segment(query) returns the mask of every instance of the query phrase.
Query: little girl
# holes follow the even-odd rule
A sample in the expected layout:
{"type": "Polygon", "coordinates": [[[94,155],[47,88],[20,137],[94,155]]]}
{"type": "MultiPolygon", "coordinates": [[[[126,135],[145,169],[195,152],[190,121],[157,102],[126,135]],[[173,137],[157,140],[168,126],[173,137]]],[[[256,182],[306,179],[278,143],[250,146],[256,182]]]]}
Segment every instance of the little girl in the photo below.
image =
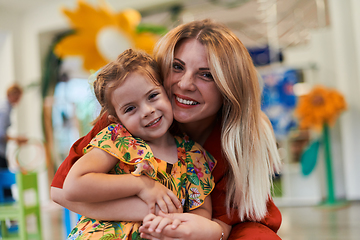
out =
{"type": "MultiPolygon", "coordinates": [[[[154,213],[155,203],[162,212],[173,212],[175,207],[201,215],[210,219],[212,214],[210,194],[214,186],[213,178],[211,172],[216,163],[213,157],[186,136],[179,136],[173,137],[168,130],[172,124],[173,116],[171,104],[159,80],[160,76],[157,64],[151,57],[144,53],[129,49],[120,54],[118,58],[104,67],[98,74],[94,84],[94,89],[96,96],[102,107],[101,115],[108,113],[109,120],[113,123],[101,131],[97,135],[84,150],[86,154],[73,165],[64,183],[65,196],[68,200],[96,202],[128,197],[136,195],[149,205],[154,213]],[[91,187],[96,184],[101,184],[108,194],[97,195],[91,191],[91,187]]],[[[125,221],[121,222],[96,220],[83,216],[69,235],[67,239],[140,239],[139,229],[141,222],[125,221]]],[[[175,228],[181,223],[168,219],[161,218],[152,222],[152,227],[160,232],[167,224],[175,228]]]]}

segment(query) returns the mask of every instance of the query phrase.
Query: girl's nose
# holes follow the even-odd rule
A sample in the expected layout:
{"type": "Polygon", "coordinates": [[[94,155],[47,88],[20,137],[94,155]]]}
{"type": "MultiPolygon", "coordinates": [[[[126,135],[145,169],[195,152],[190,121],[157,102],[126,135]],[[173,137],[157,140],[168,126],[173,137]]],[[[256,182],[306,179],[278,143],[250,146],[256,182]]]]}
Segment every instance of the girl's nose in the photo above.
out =
{"type": "Polygon", "coordinates": [[[150,104],[145,104],[143,111],[143,117],[147,117],[154,113],[155,112],[155,108],[150,104]]]}
{"type": "Polygon", "coordinates": [[[185,73],[180,79],[178,83],[178,87],[182,90],[189,91],[195,91],[196,89],[195,81],[194,76],[190,73],[185,73]]]}

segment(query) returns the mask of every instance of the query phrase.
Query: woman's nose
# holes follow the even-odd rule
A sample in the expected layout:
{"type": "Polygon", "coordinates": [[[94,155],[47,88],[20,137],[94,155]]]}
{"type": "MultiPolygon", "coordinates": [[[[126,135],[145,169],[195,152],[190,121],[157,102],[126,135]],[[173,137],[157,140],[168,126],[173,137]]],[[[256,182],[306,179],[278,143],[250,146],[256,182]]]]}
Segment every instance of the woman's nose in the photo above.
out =
{"type": "Polygon", "coordinates": [[[194,91],[196,90],[195,80],[193,75],[191,73],[187,73],[183,75],[182,76],[180,80],[179,79],[178,85],[181,90],[194,91]]]}

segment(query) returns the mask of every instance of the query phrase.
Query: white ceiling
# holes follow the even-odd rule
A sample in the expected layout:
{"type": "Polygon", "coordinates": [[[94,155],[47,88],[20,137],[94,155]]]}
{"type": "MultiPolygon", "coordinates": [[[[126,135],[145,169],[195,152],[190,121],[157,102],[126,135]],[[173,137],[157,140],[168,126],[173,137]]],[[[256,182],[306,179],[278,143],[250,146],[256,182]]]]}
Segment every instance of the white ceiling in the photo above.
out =
{"type": "MultiPolygon", "coordinates": [[[[265,44],[269,41],[273,44],[278,44],[282,47],[285,47],[304,43],[309,40],[310,36],[309,32],[313,29],[326,25],[328,21],[326,19],[326,0],[167,0],[169,1],[147,1],[148,6],[145,8],[150,10],[139,9],[147,15],[142,18],[146,21],[162,24],[166,23],[169,27],[182,21],[187,21],[194,19],[211,18],[224,23],[234,30],[234,31],[246,45],[254,45],[265,44]],[[178,20],[175,24],[171,19],[171,15],[168,9],[173,5],[183,5],[182,10],[178,16],[178,20]],[[156,6],[149,8],[149,6],[155,2],[156,6]],[[320,7],[323,3],[325,8],[320,7]],[[274,16],[274,8],[276,12],[274,16]],[[152,13],[152,15],[147,14],[152,13]]],[[[0,0],[0,10],[8,12],[23,12],[45,4],[51,4],[65,2],[76,2],[76,0],[0,0]]],[[[110,0],[109,3],[113,6],[118,0],[114,1],[110,0]]],[[[87,0],[90,2],[98,2],[95,0],[87,0]]],[[[140,0],[132,0],[132,4],[140,0]]]]}

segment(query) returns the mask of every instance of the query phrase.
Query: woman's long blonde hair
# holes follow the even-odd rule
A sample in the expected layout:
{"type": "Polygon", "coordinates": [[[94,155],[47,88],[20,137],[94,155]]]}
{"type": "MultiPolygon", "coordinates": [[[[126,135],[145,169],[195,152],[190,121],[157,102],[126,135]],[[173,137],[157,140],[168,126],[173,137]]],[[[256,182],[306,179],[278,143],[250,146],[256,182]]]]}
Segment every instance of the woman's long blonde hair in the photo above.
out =
{"type": "Polygon", "coordinates": [[[226,205],[229,215],[231,207],[237,209],[241,220],[247,219],[257,221],[263,219],[267,212],[267,202],[269,198],[273,175],[280,169],[280,162],[275,139],[270,123],[261,111],[261,94],[256,71],[251,58],[247,50],[238,38],[224,25],[208,20],[202,20],[180,25],[169,32],[159,41],[154,50],[155,59],[158,63],[163,80],[169,76],[174,57],[174,52],[179,41],[188,38],[196,39],[206,48],[209,67],[216,83],[224,98],[224,103],[222,109],[222,132],[221,137],[222,153],[228,162],[229,166],[227,185],[226,205]]]}

